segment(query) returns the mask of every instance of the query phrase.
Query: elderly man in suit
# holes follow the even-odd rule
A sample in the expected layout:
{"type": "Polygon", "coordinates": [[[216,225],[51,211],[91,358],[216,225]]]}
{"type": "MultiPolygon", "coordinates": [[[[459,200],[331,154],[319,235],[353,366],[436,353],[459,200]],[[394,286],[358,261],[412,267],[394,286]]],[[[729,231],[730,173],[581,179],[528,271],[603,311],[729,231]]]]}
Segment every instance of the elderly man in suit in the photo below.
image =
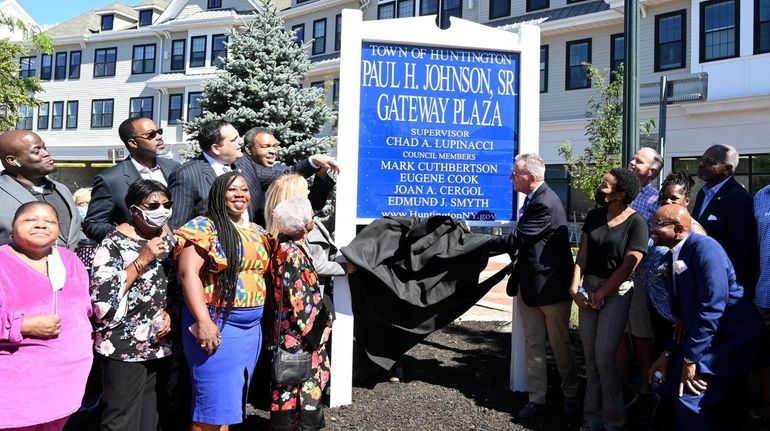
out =
{"type": "Polygon", "coordinates": [[[716,413],[724,415],[728,409],[718,407],[731,396],[732,391],[748,374],[755,365],[763,332],[758,313],[737,279],[733,267],[724,250],[713,238],[691,232],[691,218],[684,206],[669,204],[658,209],[653,218],[653,238],[656,244],[672,249],[666,257],[667,263],[666,278],[672,293],[672,311],[681,320],[685,334],[681,345],[670,339],[667,348],[653,364],[648,375],[650,383],[658,375],[663,381],[658,391],[664,396],[678,394],[675,407],[678,430],[702,430],[740,428],[740,423],[722,423],[716,413]]]}
{"type": "Polygon", "coordinates": [[[515,266],[518,277],[510,279],[508,283],[518,283],[517,305],[522,317],[526,341],[526,349],[529,401],[518,413],[520,419],[532,419],[544,413],[547,388],[546,345],[546,334],[552,348],[562,380],[565,413],[574,414],[577,410],[578,379],[569,341],[569,320],[572,301],[568,291],[574,264],[569,244],[567,220],[564,208],[558,196],[544,181],[545,165],[542,159],[534,154],[524,154],[516,157],[511,179],[516,191],[526,195],[515,230],[505,237],[496,237],[490,242],[493,253],[508,252],[514,258],[518,255],[515,266]]]}
{"type": "Polygon", "coordinates": [[[137,117],[124,120],[117,131],[129,154],[128,158],[112,167],[104,170],[95,177],[91,198],[87,214],[83,223],[83,230],[90,239],[99,242],[118,225],[131,220],[131,214],[123,201],[129,186],[140,179],[152,179],[167,185],[170,174],[180,166],[179,163],[159,156],[166,152],[162,135],[163,131],[151,118],[137,117]]]}
{"type": "MultiPolygon", "coordinates": [[[[329,193],[333,188],[335,184],[334,180],[328,175],[328,171],[339,172],[339,167],[335,159],[327,155],[321,154],[313,155],[292,166],[288,166],[278,162],[277,158],[280,146],[274,132],[264,127],[255,127],[248,130],[244,135],[244,148],[254,163],[254,169],[263,192],[266,192],[271,183],[280,175],[286,173],[296,173],[308,178],[315,174],[308,197],[314,210],[318,211],[322,209],[326,202],[329,193]]],[[[264,219],[261,214],[265,203],[263,193],[261,201],[257,203],[258,211],[257,223],[264,225],[264,219]]]]}
{"type": "Polygon", "coordinates": [[[698,169],[698,177],[706,183],[698,192],[693,210],[693,216],[703,227],[710,237],[714,238],[724,249],[734,266],[738,281],[752,297],[758,276],[758,253],[756,224],[753,212],[753,197],[733,176],[740,157],[733,146],[717,144],[708,148],[701,157],[698,169]]]}
{"type": "Polygon", "coordinates": [[[59,244],[74,250],[79,241],[81,222],[72,194],[63,184],[46,178],[55,170],[55,164],[42,139],[36,133],[25,130],[15,130],[0,134],[0,157],[4,170],[0,175],[0,244],[9,244],[12,231],[12,221],[16,210],[24,203],[34,201],[43,201],[52,205],[56,210],[59,221],[59,244]]]}

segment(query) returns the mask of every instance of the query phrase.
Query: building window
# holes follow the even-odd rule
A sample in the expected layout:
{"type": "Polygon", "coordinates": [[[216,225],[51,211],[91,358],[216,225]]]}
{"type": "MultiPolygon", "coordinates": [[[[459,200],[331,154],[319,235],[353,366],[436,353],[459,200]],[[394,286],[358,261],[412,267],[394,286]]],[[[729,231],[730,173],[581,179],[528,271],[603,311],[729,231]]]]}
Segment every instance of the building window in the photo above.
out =
{"type": "Polygon", "coordinates": [[[540,64],[539,68],[540,76],[540,92],[544,93],[548,91],[548,56],[549,54],[548,45],[540,46],[540,64]]]}
{"type": "Polygon", "coordinates": [[[591,63],[591,39],[583,39],[581,40],[567,42],[566,47],[566,84],[565,89],[569,90],[586,88],[590,88],[591,85],[587,70],[583,63],[591,63]]]}
{"type": "Polygon", "coordinates": [[[33,122],[33,107],[29,106],[23,106],[23,105],[18,108],[19,116],[16,128],[20,130],[32,130],[33,122]]]}
{"type": "Polygon", "coordinates": [[[654,68],[655,72],[674,69],[685,67],[685,34],[686,26],[685,15],[686,11],[683,10],[655,16],[655,61],[654,68]]]}
{"type": "Polygon", "coordinates": [[[68,101],[67,106],[66,129],[73,129],[77,128],[78,116],[78,105],[79,105],[78,101],[68,101]]]}
{"type": "Polygon", "coordinates": [[[335,51],[339,51],[341,46],[341,14],[337,14],[335,18],[335,32],[334,49],[335,51]]]}
{"type": "Polygon", "coordinates": [[[170,94],[169,97],[169,101],[168,122],[171,124],[176,124],[181,122],[182,118],[182,114],[183,94],[170,94]]]}
{"type": "Polygon", "coordinates": [[[64,102],[62,101],[52,102],[52,114],[51,129],[63,129],[64,107],[64,102]]]}
{"type": "MultiPolygon", "coordinates": [[[[611,35],[610,46],[610,67],[611,71],[618,72],[620,71],[625,59],[624,35],[622,34],[617,34],[611,35]]],[[[611,73],[610,78],[611,82],[614,82],[617,78],[617,73],[611,73]]]]}
{"type": "Polygon", "coordinates": [[[129,114],[129,118],[144,117],[149,118],[153,118],[153,98],[151,95],[150,97],[146,97],[130,98],[129,114]]]}
{"type": "Polygon", "coordinates": [[[114,17],[113,13],[108,15],[103,15],[101,18],[101,30],[103,31],[108,30],[112,30],[113,28],[114,21],[114,17]]]}
{"type": "Polygon", "coordinates": [[[44,102],[38,109],[38,115],[37,130],[47,130],[49,122],[49,110],[50,102],[44,102]]]}
{"type": "MultiPolygon", "coordinates": [[[[449,17],[454,16],[460,18],[462,17],[462,4],[461,0],[443,0],[443,10],[444,12],[441,24],[441,28],[448,28],[449,24],[449,17]]],[[[420,16],[429,15],[434,15],[438,14],[438,0],[422,0],[420,3],[420,16]]]]}
{"type": "Polygon", "coordinates": [[[304,24],[300,24],[292,26],[292,31],[295,35],[294,40],[295,44],[300,44],[304,42],[304,24]]]}
{"type": "Polygon", "coordinates": [[[40,80],[50,80],[52,75],[52,56],[47,54],[41,54],[41,67],[40,80]]]}
{"type": "Polygon", "coordinates": [[[207,36],[197,36],[191,38],[190,65],[190,67],[201,67],[205,66],[206,48],[207,36]]]}
{"type": "Polygon", "coordinates": [[[36,77],[37,56],[31,56],[29,57],[19,57],[19,78],[27,78],[36,77]]]}
{"type": "Polygon", "coordinates": [[[117,48],[108,48],[104,49],[99,49],[95,50],[94,71],[94,77],[111,76],[115,76],[115,69],[117,52],[117,48]]]}
{"type": "MultiPolygon", "coordinates": [[[[749,192],[753,194],[770,184],[770,154],[765,153],[763,154],[749,154],[740,156],[738,165],[734,173],[735,179],[746,188],[749,192]]],[[[692,191],[693,198],[691,200],[690,211],[694,205],[696,195],[703,183],[698,180],[696,172],[697,172],[699,163],[699,157],[682,157],[672,159],[672,170],[683,170],[691,175],[696,184],[692,191]]]]}
{"type": "Polygon", "coordinates": [[[409,17],[414,17],[415,11],[414,0],[398,0],[397,4],[398,6],[398,12],[397,16],[400,18],[409,17]]]}
{"type": "Polygon", "coordinates": [[[388,2],[390,3],[378,4],[378,20],[392,19],[395,18],[395,2],[388,2]]]}
{"type": "Polygon", "coordinates": [[[526,5],[526,11],[529,12],[539,10],[546,9],[550,7],[549,0],[527,0],[526,5]]]}
{"type": "Polygon", "coordinates": [[[338,103],[339,99],[339,85],[340,81],[338,77],[333,80],[332,93],[332,102],[334,103],[338,103]]]}
{"type": "Polygon", "coordinates": [[[172,40],[171,57],[170,70],[184,70],[185,66],[185,40],[172,40]]]}
{"type": "Polygon", "coordinates": [[[503,17],[510,15],[510,11],[511,5],[510,0],[490,0],[489,9],[489,19],[495,19],[503,17]]]}
{"type": "Polygon", "coordinates": [[[221,8],[222,6],[222,0],[208,0],[207,8],[210,9],[214,9],[221,8]]]}
{"type": "Polygon", "coordinates": [[[310,87],[313,88],[319,88],[323,89],[324,87],[324,81],[313,81],[315,82],[311,82],[310,87]]]}
{"type": "Polygon", "coordinates": [[[79,79],[80,75],[80,69],[81,65],[82,57],[81,51],[70,51],[69,75],[69,79],[79,79]]]}
{"type": "Polygon", "coordinates": [[[155,69],[155,50],[156,48],[154,44],[149,44],[147,45],[137,45],[133,46],[132,74],[154,73],[155,69]]]}
{"type": "Polygon", "coordinates": [[[584,0],[567,0],[567,4],[578,3],[576,2],[586,1],[584,0]]]}
{"type": "Polygon", "coordinates": [[[152,24],[153,11],[151,10],[143,10],[139,12],[139,21],[138,25],[141,26],[147,26],[152,24]]]}
{"type": "Polygon", "coordinates": [[[200,103],[202,96],[202,92],[192,92],[188,94],[188,102],[187,121],[191,121],[197,118],[202,115],[202,109],[200,103]]]}
{"type": "Polygon", "coordinates": [[[755,0],[754,14],[755,18],[754,41],[754,53],[757,54],[770,52],[770,0],[755,0]]]}
{"type": "Polygon", "coordinates": [[[211,64],[214,66],[218,66],[223,65],[227,57],[227,50],[226,43],[228,39],[227,35],[223,34],[212,35],[212,43],[211,64]]]}
{"type": "Polygon", "coordinates": [[[67,55],[66,51],[61,53],[55,53],[55,59],[54,80],[64,80],[66,77],[67,55]]]}
{"type": "Polygon", "coordinates": [[[317,55],[325,53],[326,43],[326,20],[324,17],[323,19],[315,20],[313,23],[313,36],[314,38],[312,48],[312,55],[317,55]]]}
{"type": "Polygon", "coordinates": [[[91,128],[112,128],[113,118],[114,99],[98,99],[92,101],[91,128]]]}
{"type": "Polygon", "coordinates": [[[738,0],[714,0],[700,3],[700,62],[706,62],[739,56],[739,25],[738,0]]]}

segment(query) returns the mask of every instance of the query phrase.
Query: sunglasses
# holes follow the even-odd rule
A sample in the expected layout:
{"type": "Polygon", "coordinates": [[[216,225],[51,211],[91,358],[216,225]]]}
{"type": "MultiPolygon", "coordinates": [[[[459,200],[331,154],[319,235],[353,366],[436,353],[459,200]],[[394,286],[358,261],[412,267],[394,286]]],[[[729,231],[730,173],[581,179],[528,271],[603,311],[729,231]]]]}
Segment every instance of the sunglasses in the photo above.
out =
{"type": "Polygon", "coordinates": [[[142,204],[149,210],[157,210],[161,205],[166,209],[171,209],[173,204],[173,201],[169,201],[162,203],[154,202],[146,204],[142,204]]]}
{"type": "Polygon", "coordinates": [[[155,138],[156,136],[164,134],[163,133],[163,129],[161,128],[156,129],[158,130],[153,130],[149,132],[148,131],[146,135],[136,135],[132,137],[135,138],[139,137],[147,140],[151,140],[155,138]]]}

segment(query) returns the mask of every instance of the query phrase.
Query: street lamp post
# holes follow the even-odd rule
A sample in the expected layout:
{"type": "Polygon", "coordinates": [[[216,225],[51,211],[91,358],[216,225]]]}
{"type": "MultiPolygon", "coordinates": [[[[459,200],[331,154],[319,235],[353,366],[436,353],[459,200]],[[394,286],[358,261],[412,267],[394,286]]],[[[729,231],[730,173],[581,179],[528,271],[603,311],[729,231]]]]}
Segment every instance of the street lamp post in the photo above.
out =
{"type": "Polygon", "coordinates": [[[638,67],[639,23],[639,0],[624,0],[624,44],[625,62],[624,69],[625,73],[624,81],[622,153],[622,166],[626,166],[639,148],[639,90],[638,67]]]}

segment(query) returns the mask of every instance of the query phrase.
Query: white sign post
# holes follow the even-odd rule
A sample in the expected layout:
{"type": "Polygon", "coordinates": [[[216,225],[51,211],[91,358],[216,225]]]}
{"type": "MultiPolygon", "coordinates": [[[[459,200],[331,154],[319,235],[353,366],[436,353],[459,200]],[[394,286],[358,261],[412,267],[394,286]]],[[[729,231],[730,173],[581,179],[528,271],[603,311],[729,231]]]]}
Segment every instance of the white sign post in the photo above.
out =
{"type": "MultiPolygon", "coordinates": [[[[501,205],[496,199],[516,195],[507,180],[516,150],[520,153],[539,152],[539,65],[540,29],[537,25],[523,24],[514,33],[451,17],[449,29],[443,30],[435,26],[435,16],[363,22],[361,11],[345,9],[342,13],[342,28],[338,138],[338,160],[343,168],[337,181],[336,244],[345,246],[355,237],[357,225],[387,214],[377,210],[394,202],[421,207],[416,210],[406,207],[403,215],[445,214],[468,220],[473,224],[509,224],[522,200],[501,205]],[[400,130],[407,126],[430,123],[430,128],[412,129],[412,133],[393,133],[381,142],[375,142],[389,124],[400,130]],[[415,159],[398,162],[372,162],[372,157],[394,152],[415,159]],[[373,95],[361,89],[383,91],[376,107],[370,106],[373,95]],[[385,56],[411,56],[410,64],[399,64],[385,56]],[[443,64],[424,64],[432,54],[443,64]],[[382,61],[363,58],[362,52],[367,55],[382,55],[382,61]],[[486,133],[506,134],[507,138],[488,137],[486,133]],[[426,147],[445,149],[443,153],[431,153],[426,147]],[[383,192],[390,178],[394,178],[389,192],[383,192]],[[375,53],[373,43],[382,49],[375,53]]],[[[352,403],[352,362],[353,318],[350,288],[346,277],[335,277],[334,299],[337,318],[334,328],[334,348],[332,366],[331,407],[352,403]]],[[[514,339],[520,344],[523,352],[523,339],[514,339]]]]}

